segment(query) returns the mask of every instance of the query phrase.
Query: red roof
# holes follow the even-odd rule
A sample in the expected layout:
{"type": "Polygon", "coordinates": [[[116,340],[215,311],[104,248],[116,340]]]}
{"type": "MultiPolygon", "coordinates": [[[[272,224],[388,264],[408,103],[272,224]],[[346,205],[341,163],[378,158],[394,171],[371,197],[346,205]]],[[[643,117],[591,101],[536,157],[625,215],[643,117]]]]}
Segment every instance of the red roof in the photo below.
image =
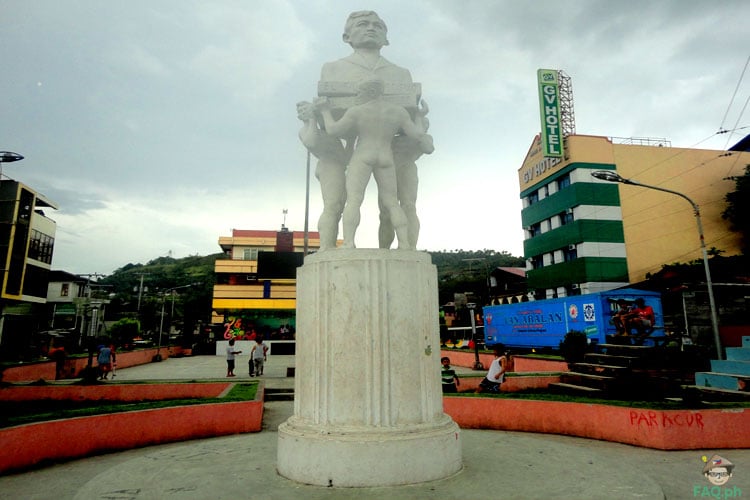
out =
{"type": "MultiPolygon", "coordinates": [[[[232,237],[258,237],[275,238],[279,231],[271,230],[254,230],[236,229],[232,229],[232,237]]],[[[293,231],[293,238],[304,238],[304,231],[293,231]]],[[[311,231],[307,233],[309,238],[319,238],[319,233],[311,231]]]]}
{"type": "Polygon", "coordinates": [[[526,269],[521,267],[499,267],[496,269],[499,269],[505,272],[512,274],[514,274],[521,277],[526,277],[526,269]]]}

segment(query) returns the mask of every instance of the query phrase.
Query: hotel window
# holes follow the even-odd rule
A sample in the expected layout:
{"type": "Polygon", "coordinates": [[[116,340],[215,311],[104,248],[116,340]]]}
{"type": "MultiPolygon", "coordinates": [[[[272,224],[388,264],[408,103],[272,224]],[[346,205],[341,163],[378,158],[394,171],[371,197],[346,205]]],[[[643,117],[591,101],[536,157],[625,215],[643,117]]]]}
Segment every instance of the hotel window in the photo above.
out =
{"type": "Polygon", "coordinates": [[[544,267],[543,256],[539,255],[539,256],[532,257],[531,261],[531,265],[532,269],[540,269],[544,267]]]}
{"type": "Polygon", "coordinates": [[[564,212],[559,213],[559,218],[560,224],[561,226],[572,223],[574,220],[574,214],[572,209],[568,209],[564,212]]]}
{"type": "Polygon", "coordinates": [[[565,262],[569,262],[574,260],[578,258],[577,250],[577,246],[572,244],[567,246],[569,247],[563,249],[563,257],[565,262]]]}

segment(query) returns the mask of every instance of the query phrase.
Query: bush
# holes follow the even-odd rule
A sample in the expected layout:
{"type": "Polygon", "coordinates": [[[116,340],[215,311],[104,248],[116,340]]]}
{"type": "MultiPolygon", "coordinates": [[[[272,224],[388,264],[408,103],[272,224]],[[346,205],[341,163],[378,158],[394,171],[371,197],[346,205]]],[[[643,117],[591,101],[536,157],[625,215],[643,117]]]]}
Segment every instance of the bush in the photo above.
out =
{"type": "Polygon", "coordinates": [[[137,319],[129,318],[122,318],[110,326],[108,333],[112,338],[116,346],[132,345],[134,338],[140,336],[140,324],[137,319]]]}
{"type": "Polygon", "coordinates": [[[588,348],[588,340],[586,334],[580,331],[572,330],[565,335],[564,339],[560,343],[560,352],[564,359],[569,363],[574,363],[583,361],[586,352],[588,348]]]}

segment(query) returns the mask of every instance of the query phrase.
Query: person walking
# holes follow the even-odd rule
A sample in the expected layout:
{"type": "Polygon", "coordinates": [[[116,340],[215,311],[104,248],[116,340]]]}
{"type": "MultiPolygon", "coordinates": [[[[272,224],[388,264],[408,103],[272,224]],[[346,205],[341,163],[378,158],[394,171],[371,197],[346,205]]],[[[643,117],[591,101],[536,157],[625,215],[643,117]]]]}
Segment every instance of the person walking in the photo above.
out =
{"type": "Polygon", "coordinates": [[[486,376],[480,383],[475,392],[478,393],[486,392],[499,393],[501,384],[504,382],[505,375],[508,365],[508,360],[506,351],[502,347],[496,346],[493,351],[495,357],[491,364],[486,376]]]}
{"type": "Polygon", "coordinates": [[[241,354],[242,351],[236,351],[234,347],[235,341],[233,338],[229,340],[228,345],[226,350],[227,370],[227,377],[234,377],[235,361],[235,356],[241,354]]]}
{"type": "Polygon", "coordinates": [[[101,345],[97,356],[97,360],[99,371],[99,380],[105,380],[108,378],[108,374],[112,368],[112,350],[107,345],[101,345]]]}
{"type": "Polygon", "coordinates": [[[262,337],[258,336],[256,339],[256,345],[252,349],[251,354],[251,358],[254,366],[255,372],[257,376],[261,376],[263,373],[264,363],[267,359],[267,355],[268,347],[263,341],[262,337]]]}

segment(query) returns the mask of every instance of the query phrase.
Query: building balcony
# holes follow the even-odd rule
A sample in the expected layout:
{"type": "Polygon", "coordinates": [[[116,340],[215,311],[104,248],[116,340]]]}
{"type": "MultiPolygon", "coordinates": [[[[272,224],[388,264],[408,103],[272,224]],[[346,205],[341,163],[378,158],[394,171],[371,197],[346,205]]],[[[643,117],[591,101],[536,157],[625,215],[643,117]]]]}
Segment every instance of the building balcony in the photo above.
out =
{"type": "Polygon", "coordinates": [[[214,285],[213,300],[222,299],[296,299],[296,286],[294,282],[283,281],[279,283],[273,281],[269,286],[262,283],[247,285],[214,285]]]}
{"type": "Polygon", "coordinates": [[[257,273],[257,261],[253,260],[215,260],[215,273],[253,274],[257,273]]]}

